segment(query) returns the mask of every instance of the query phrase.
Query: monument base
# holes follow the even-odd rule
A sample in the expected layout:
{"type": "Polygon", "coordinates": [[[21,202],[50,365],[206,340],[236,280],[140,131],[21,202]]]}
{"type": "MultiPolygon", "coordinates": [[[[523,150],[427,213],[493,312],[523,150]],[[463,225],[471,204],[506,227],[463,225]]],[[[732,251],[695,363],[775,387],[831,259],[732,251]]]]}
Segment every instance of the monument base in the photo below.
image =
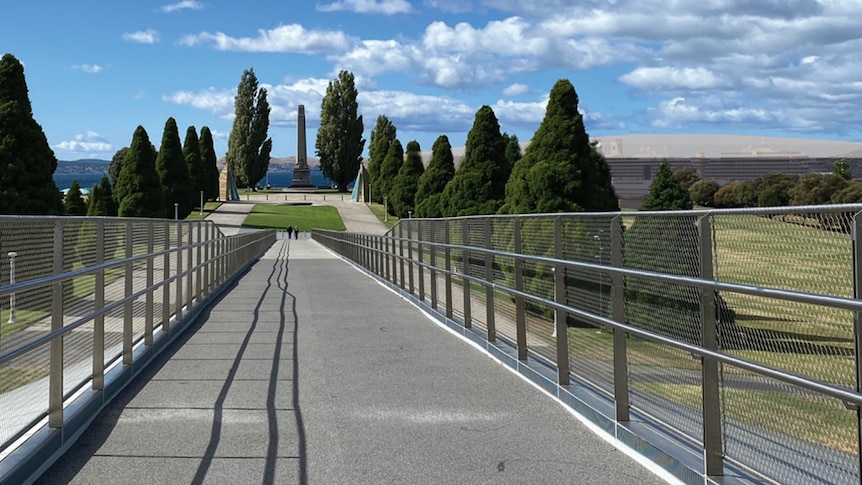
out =
{"type": "Polygon", "coordinates": [[[310,170],[306,169],[298,168],[294,170],[292,183],[290,187],[293,188],[308,188],[313,187],[310,181],[310,170]]]}

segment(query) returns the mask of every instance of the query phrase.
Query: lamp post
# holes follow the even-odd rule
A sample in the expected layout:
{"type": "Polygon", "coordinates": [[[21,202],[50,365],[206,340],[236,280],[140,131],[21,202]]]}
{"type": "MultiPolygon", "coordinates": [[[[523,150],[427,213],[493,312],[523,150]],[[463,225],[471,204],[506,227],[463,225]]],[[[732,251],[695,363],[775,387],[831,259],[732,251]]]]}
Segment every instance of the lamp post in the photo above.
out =
{"type": "Polygon", "coordinates": [[[203,215],[204,201],[204,192],[202,189],[200,192],[200,213],[201,217],[203,215]]]}
{"type": "Polygon", "coordinates": [[[408,210],[408,219],[412,219],[412,210],[408,210]]]}
{"type": "Polygon", "coordinates": [[[179,204],[175,202],[174,204],[175,212],[175,220],[178,220],[178,206],[179,204]]]}
{"type": "MultiPolygon", "coordinates": [[[[10,293],[10,315],[8,323],[12,324],[17,323],[16,313],[16,309],[15,292],[10,293]]],[[[10,258],[10,284],[15,285],[15,259],[18,253],[13,251],[8,253],[8,255],[10,258]]]]}
{"type": "Polygon", "coordinates": [[[388,199],[385,195],[384,198],[384,222],[388,222],[388,199]]]}

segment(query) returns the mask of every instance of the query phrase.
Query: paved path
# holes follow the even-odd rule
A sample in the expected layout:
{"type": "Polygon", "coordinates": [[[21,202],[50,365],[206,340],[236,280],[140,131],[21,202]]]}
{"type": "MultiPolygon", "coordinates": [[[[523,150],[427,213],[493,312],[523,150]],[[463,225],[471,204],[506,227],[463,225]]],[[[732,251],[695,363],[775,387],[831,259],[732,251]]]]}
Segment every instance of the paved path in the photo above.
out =
{"type": "Polygon", "coordinates": [[[350,194],[328,194],[293,192],[282,193],[243,195],[240,201],[222,203],[217,210],[212,213],[206,218],[215,222],[227,236],[241,231],[242,222],[255,204],[286,204],[309,203],[313,205],[324,205],[337,207],[347,231],[360,233],[383,234],[388,229],[369,208],[366,204],[350,201],[350,194]]]}
{"type": "Polygon", "coordinates": [[[657,484],[663,481],[594,434],[557,403],[467,343],[446,331],[410,304],[309,239],[277,241],[228,294],[205,313],[205,320],[193,327],[101,413],[75,446],[39,480],[45,484],[259,483],[340,484],[560,483],[657,484]]]}

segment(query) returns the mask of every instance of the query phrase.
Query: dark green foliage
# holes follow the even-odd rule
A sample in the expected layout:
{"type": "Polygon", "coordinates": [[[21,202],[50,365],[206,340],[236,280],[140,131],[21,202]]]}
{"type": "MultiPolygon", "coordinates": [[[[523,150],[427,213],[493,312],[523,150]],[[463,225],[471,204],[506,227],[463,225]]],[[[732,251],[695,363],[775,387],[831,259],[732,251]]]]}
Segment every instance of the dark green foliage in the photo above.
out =
{"type": "MultiPolygon", "coordinates": [[[[403,163],[404,156],[402,143],[397,139],[395,139],[389,144],[389,148],[383,160],[377,182],[376,189],[372,189],[379,194],[381,202],[385,199],[389,198],[391,190],[395,183],[395,180],[403,163]]],[[[379,197],[375,195],[375,199],[379,197]]]]}
{"type": "Polygon", "coordinates": [[[545,116],[524,155],[514,166],[505,189],[505,205],[500,211],[509,214],[583,211],[615,211],[619,209],[617,197],[611,184],[610,170],[604,158],[589,141],[578,106],[578,96],[569,80],[561,79],[552,87],[545,116]]]}
{"type": "Polygon", "coordinates": [[[255,184],[264,177],[268,169],[272,144],[272,139],[268,137],[269,117],[271,108],[267,100],[267,91],[263,88],[258,88],[258,81],[252,68],[244,71],[237,89],[237,94],[235,98],[235,116],[228,144],[228,151],[226,155],[226,163],[233,170],[238,186],[254,188],[255,184]]]}
{"type": "Polygon", "coordinates": [[[92,189],[89,199],[86,216],[117,216],[118,208],[114,198],[112,186],[109,179],[106,175],[92,189]]]}
{"type": "Polygon", "coordinates": [[[162,217],[184,219],[192,210],[194,206],[193,190],[186,162],[180,142],[177,124],[173,118],[169,118],[166,122],[160,147],[155,164],[164,195],[164,211],[162,217]]]}
{"type": "Polygon", "coordinates": [[[674,176],[684,190],[690,190],[691,186],[701,180],[699,173],[694,167],[682,167],[673,171],[674,176]]]}
{"type": "Polygon", "coordinates": [[[87,204],[84,199],[78,182],[76,179],[71,182],[70,187],[64,198],[64,206],[65,214],[71,216],[81,216],[86,215],[87,209],[87,204]]]}
{"type": "Polygon", "coordinates": [[[714,207],[714,194],[718,191],[719,187],[718,183],[702,179],[693,184],[689,189],[690,196],[693,203],[701,206],[710,207],[714,207]]]}
{"type": "Polygon", "coordinates": [[[441,135],[435,142],[432,149],[432,157],[427,168],[419,179],[415,199],[415,217],[439,217],[443,214],[440,202],[442,192],[446,185],[453,177],[455,172],[454,159],[450,143],[446,135],[441,135]]]}
{"type": "Polygon", "coordinates": [[[112,189],[116,190],[116,186],[122,166],[122,162],[124,159],[130,147],[123,147],[114,154],[108,168],[108,174],[110,181],[112,185],[112,189]]]}
{"type": "Polygon", "coordinates": [[[207,172],[200,151],[200,145],[195,126],[188,127],[182,150],[191,185],[190,195],[193,201],[192,207],[196,207],[200,205],[200,193],[206,191],[207,172]]]}
{"type": "Polygon", "coordinates": [[[385,115],[379,115],[375,127],[372,131],[369,148],[369,157],[368,168],[373,202],[383,203],[383,193],[379,189],[381,169],[387,153],[391,144],[397,138],[397,129],[385,115]]]}
{"type": "Polygon", "coordinates": [[[834,162],[832,169],[834,174],[840,177],[845,180],[850,180],[852,177],[851,171],[849,163],[846,159],[839,159],[834,162]]]}
{"type": "Polygon", "coordinates": [[[777,173],[767,173],[759,178],[759,190],[757,204],[760,207],[770,207],[787,206],[790,202],[790,191],[799,180],[799,176],[777,173]]]}
{"type": "Polygon", "coordinates": [[[362,115],[358,115],[357,93],[353,74],[347,71],[341,71],[337,79],[329,83],[321,105],[321,120],[316,141],[316,153],[319,158],[322,173],[336,183],[339,192],[346,192],[348,184],[355,179],[361,164],[365,141],[362,136],[364,131],[362,115]]]}
{"type": "Polygon", "coordinates": [[[165,216],[164,198],[159,177],[155,167],[156,153],[145,130],[142,126],[138,126],[133,136],[132,142],[124,160],[116,188],[115,197],[119,204],[118,213],[119,217],[139,217],[160,218],[165,216]]]}
{"type": "Polygon", "coordinates": [[[855,182],[851,182],[847,187],[832,195],[831,202],[834,204],[845,204],[862,202],[862,183],[855,182]]]}
{"type": "Polygon", "coordinates": [[[406,157],[398,173],[391,191],[389,206],[395,215],[400,218],[407,218],[414,209],[415,203],[415,197],[417,190],[419,178],[424,173],[424,167],[421,157],[421,149],[418,141],[410,141],[407,146],[406,157]]]}
{"type": "Polygon", "coordinates": [[[452,216],[494,214],[499,210],[503,203],[506,181],[509,177],[508,166],[505,155],[505,143],[500,131],[499,123],[492,109],[488,106],[483,106],[476,113],[473,125],[467,136],[464,159],[452,179],[446,186],[442,194],[443,215],[448,217],[452,216]]]}
{"type": "Polygon", "coordinates": [[[63,213],[63,203],[62,196],[52,178],[57,166],[57,160],[40,125],[34,119],[26,85],[23,66],[13,55],[7,54],[0,59],[0,213],[5,214],[36,215],[58,215],[63,213]]]}
{"type": "Polygon", "coordinates": [[[790,200],[790,205],[817,205],[830,203],[833,195],[848,187],[848,181],[836,174],[819,174],[811,172],[803,175],[789,192],[790,200]]]}
{"type": "Polygon", "coordinates": [[[692,201],[689,192],[683,188],[670,169],[667,163],[661,163],[657,173],[652,182],[649,194],[644,201],[642,205],[642,210],[647,211],[680,210],[692,210],[692,201]]]}
{"type": "Polygon", "coordinates": [[[219,171],[217,167],[217,157],[215,152],[212,134],[208,127],[204,126],[201,130],[199,141],[200,146],[199,151],[203,166],[206,174],[205,179],[205,200],[214,200],[218,198],[219,194],[219,171]]]}
{"type": "Polygon", "coordinates": [[[514,166],[522,157],[520,143],[516,135],[510,135],[507,133],[503,133],[502,135],[504,139],[506,159],[508,164],[507,170],[510,172],[514,166]]]}

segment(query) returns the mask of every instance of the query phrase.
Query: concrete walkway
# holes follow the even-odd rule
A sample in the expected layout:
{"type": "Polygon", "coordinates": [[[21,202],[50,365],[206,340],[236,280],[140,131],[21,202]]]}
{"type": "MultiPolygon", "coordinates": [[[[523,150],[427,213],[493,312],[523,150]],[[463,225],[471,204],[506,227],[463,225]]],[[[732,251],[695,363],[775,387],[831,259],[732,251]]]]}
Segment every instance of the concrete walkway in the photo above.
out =
{"type": "Polygon", "coordinates": [[[280,240],[198,322],[104,410],[71,451],[46,472],[38,483],[123,484],[183,483],[416,484],[506,484],[545,483],[659,484],[663,481],[587,429],[563,407],[484,354],[446,330],[410,304],[309,239],[280,240]]]}
{"type": "Polygon", "coordinates": [[[290,204],[307,203],[318,206],[323,205],[336,207],[348,231],[353,232],[375,234],[384,234],[388,229],[370,209],[365,203],[350,201],[350,194],[326,194],[285,191],[281,193],[243,195],[240,201],[225,202],[220,205],[218,209],[206,217],[220,227],[225,235],[232,235],[241,231],[242,223],[255,204],[290,204]]]}

